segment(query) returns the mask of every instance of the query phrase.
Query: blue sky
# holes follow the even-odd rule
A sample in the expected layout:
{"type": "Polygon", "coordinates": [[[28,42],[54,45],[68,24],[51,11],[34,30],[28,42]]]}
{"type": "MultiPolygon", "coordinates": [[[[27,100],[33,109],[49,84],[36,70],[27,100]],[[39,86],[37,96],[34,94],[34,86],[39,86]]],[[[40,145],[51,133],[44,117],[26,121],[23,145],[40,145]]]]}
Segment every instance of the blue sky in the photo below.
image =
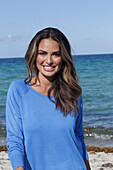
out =
{"type": "Polygon", "coordinates": [[[58,28],[65,34],[69,41],[71,45],[72,49],[72,53],[76,55],[80,54],[109,53],[113,53],[113,0],[31,0],[33,1],[27,0],[0,0],[0,57],[24,57],[26,51],[29,43],[33,36],[40,30],[44,28],[49,26],[58,28]]]}

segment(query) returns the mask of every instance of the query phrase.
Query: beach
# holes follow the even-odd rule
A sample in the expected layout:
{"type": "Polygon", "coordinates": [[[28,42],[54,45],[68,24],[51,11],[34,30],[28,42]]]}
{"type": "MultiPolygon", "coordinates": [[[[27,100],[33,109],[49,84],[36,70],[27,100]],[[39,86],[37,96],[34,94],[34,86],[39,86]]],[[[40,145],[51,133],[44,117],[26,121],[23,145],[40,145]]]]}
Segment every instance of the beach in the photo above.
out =
{"type": "MultiPolygon", "coordinates": [[[[91,146],[89,147],[87,147],[89,159],[90,164],[91,168],[91,170],[113,170],[113,148],[108,148],[106,147],[102,148],[91,146]]],[[[0,146],[0,170],[12,170],[11,164],[9,158],[8,159],[7,149],[5,145],[4,146],[0,146]]]]}

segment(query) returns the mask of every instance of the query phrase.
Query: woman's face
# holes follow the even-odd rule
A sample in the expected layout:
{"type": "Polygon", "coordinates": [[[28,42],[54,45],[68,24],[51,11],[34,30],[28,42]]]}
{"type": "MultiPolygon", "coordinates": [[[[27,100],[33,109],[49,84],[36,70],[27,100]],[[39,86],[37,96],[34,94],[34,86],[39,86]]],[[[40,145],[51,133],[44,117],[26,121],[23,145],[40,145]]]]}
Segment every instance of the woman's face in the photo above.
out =
{"type": "Polygon", "coordinates": [[[53,80],[55,78],[56,74],[60,69],[62,65],[62,59],[60,55],[60,53],[59,44],[54,40],[50,38],[46,39],[42,39],[39,44],[38,49],[38,54],[36,60],[36,64],[39,71],[39,78],[43,78],[43,76],[47,78],[49,78],[49,80],[53,80]]]}

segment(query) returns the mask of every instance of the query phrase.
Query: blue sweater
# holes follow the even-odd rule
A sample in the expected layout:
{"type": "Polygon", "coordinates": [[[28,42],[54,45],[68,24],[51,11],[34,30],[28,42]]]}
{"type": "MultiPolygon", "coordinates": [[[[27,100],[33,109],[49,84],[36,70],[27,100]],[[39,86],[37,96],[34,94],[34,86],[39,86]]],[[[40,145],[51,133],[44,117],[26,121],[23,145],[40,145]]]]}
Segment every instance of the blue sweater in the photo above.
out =
{"type": "MultiPolygon", "coordinates": [[[[47,95],[40,94],[33,89],[30,84],[25,84],[23,79],[15,81],[10,85],[7,96],[6,111],[6,122],[7,136],[6,138],[8,151],[8,155],[12,165],[13,169],[14,170],[19,166],[23,166],[25,170],[86,170],[86,167],[84,161],[88,160],[87,150],[84,141],[83,118],[82,103],[82,96],[79,100],[80,107],[79,105],[80,114],[76,113],[74,117],[72,112],[65,117],[61,111],[55,109],[55,104],[49,100],[47,95]]],[[[51,96],[54,101],[53,94],[51,96]]]]}

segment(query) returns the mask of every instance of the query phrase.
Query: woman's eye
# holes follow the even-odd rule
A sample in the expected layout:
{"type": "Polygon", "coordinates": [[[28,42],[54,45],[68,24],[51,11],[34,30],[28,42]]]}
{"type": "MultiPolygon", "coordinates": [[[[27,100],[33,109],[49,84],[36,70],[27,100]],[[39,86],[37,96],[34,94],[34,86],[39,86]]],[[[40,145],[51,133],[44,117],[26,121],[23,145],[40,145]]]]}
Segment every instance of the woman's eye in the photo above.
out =
{"type": "Polygon", "coordinates": [[[58,53],[54,54],[56,56],[60,56],[60,54],[56,54],[58,53]]]}
{"type": "Polygon", "coordinates": [[[45,55],[45,53],[37,53],[40,55],[45,55]]]}

